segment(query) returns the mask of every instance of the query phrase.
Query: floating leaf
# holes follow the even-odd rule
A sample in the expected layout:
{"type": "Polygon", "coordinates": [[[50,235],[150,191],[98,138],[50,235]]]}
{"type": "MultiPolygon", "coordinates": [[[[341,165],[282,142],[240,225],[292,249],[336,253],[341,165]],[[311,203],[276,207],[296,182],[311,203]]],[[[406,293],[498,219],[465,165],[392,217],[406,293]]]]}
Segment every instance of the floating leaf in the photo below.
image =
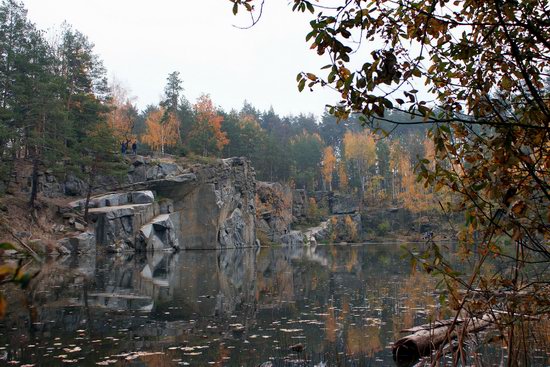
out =
{"type": "Polygon", "coordinates": [[[5,316],[7,307],[7,303],[5,299],[1,293],[0,295],[0,319],[3,319],[5,316]]]}

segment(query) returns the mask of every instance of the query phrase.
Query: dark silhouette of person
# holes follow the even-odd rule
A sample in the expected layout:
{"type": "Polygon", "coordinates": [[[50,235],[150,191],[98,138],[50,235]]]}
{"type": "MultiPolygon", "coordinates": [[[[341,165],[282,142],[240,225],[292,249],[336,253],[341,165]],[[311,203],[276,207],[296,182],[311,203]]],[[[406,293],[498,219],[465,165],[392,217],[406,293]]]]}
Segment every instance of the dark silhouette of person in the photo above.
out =
{"type": "Polygon", "coordinates": [[[134,140],[134,141],[131,148],[132,148],[132,152],[134,156],[135,155],[137,154],[137,140],[134,140]]]}
{"type": "Polygon", "coordinates": [[[123,142],[125,141],[121,142],[121,151],[122,155],[125,155],[127,150],[128,144],[127,146],[127,142],[123,142]]]}

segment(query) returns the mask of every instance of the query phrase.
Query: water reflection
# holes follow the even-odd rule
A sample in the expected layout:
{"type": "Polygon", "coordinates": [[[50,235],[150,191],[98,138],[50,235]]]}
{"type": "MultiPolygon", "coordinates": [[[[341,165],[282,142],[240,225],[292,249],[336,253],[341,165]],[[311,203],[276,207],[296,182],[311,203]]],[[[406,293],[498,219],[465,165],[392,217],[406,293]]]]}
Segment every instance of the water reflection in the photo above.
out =
{"type": "Polygon", "coordinates": [[[270,360],[276,365],[315,365],[321,362],[341,366],[393,365],[389,344],[399,336],[399,330],[424,322],[429,315],[440,316],[433,292],[433,280],[423,274],[412,274],[406,261],[402,260],[399,245],[365,245],[361,246],[320,246],[309,248],[286,247],[221,251],[195,251],[141,255],[100,256],[91,258],[68,258],[47,263],[27,302],[33,306],[30,313],[20,302],[21,293],[10,298],[10,314],[0,326],[1,363],[9,361],[46,366],[65,363],[82,366],[113,365],[171,366],[194,365],[255,366],[270,360]],[[303,345],[304,351],[291,351],[290,346],[303,345]]]}

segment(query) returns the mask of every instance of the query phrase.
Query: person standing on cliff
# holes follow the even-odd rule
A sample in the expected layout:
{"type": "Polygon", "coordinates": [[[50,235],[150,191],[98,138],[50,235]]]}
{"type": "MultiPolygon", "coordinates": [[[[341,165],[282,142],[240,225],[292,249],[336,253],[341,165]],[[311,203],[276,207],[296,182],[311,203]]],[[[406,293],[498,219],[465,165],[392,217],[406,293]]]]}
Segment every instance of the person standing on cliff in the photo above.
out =
{"type": "Polygon", "coordinates": [[[134,156],[135,155],[137,154],[137,140],[134,140],[134,141],[131,148],[132,148],[132,152],[134,156]]]}

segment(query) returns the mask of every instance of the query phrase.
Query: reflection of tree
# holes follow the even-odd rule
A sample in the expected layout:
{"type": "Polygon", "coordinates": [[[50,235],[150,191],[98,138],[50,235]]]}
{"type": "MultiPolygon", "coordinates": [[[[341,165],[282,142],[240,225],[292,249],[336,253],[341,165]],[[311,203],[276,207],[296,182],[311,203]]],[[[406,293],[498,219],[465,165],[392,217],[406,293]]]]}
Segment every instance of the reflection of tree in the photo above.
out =
{"type": "Polygon", "coordinates": [[[418,322],[419,314],[421,318],[427,317],[431,319],[436,319],[440,316],[436,313],[436,299],[432,292],[426,292],[435,288],[435,279],[425,273],[416,273],[403,279],[401,286],[397,288],[396,301],[396,310],[400,311],[393,316],[393,328],[394,338],[399,338],[401,335],[400,330],[415,326],[418,322]]]}
{"type": "Polygon", "coordinates": [[[380,326],[377,325],[373,326],[360,327],[356,326],[349,326],[346,330],[346,351],[349,355],[356,356],[366,355],[370,357],[374,356],[375,353],[380,352],[383,348],[380,339],[380,326]]]}
{"type": "Polygon", "coordinates": [[[358,259],[358,249],[355,247],[351,248],[351,249],[349,258],[345,265],[348,272],[352,272],[353,268],[357,265],[358,259]]]}
{"type": "Polygon", "coordinates": [[[329,306],[326,312],[325,321],[325,337],[327,341],[331,343],[335,343],[337,338],[337,335],[338,327],[335,315],[335,310],[333,306],[329,306]]]}

